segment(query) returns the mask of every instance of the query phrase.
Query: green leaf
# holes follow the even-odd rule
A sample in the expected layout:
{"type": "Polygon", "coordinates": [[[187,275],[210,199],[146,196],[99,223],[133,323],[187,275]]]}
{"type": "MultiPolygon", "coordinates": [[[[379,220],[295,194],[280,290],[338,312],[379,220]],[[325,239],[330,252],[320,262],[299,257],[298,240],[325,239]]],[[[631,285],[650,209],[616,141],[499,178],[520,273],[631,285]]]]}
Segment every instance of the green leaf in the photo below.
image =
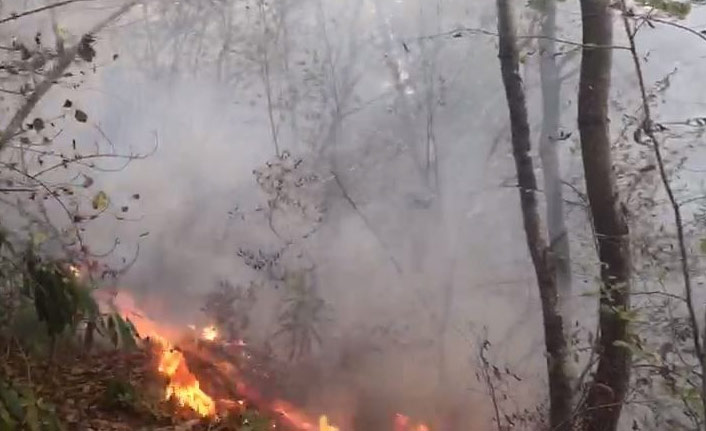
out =
{"type": "Polygon", "coordinates": [[[103,211],[107,209],[109,204],[109,199],[107,195],[104,191],[100,191],[93,197],[92,203],[93,209],[99,211],[103,211]]]}
{"type": "Polygon", "coordinates": [[[128,324],[120,315],[116,313],[115,315],[115,319],[120,337],[123,347],[128,348],[132,348],[136,347],[135,336],[134,332],[132,330],[132,323],[128,324]]]}
{"type": "Polygon", "coordinates": [[[0,431],[11,431],[15,430],[17,426],[17,422],[12,418],[10,413],[5,407],[4,403],[0,401],[0,431]]]}
{"type": "Polygon", "coordinates": [[[634,345],[629,343],[622,340],[617,340],[613,342],[613,345],[617,347],[622,347],[627,349],[632,353],[634,354],[638,352],[638,349],[634,345]]]}
{"type": "Polygon", "coordinates": [[[107,319],[107,323],[108,333],[111,341],[114,347],[117,347],[119,343],[119,334],[116,329],[115,318],[116,315],[109,315],[107,319]]]}
{"type": "Polygon", "coordinates": [[[75,298],[77,306],[77,309],[81,311],[86,317],[93,318],[97,317],[99,314],[99,307],[97,303],[91,294],[91,290],[83,286],[76,286],[75,293],[75,298]]]}
{"type": "Polygon", "coordinates": [[[36,248],[42,244],[48,239],[47,235],[40,231],[41,232],[32,232],[30,235],[32,245],[36,248]]]}
{"type": "Polygon", "coordinates": [[[13,389],[0,383],[0,399],[8,411],[14,419],[18,420],[22,420],[23,416],[23,410],[21,400],[18,393],[13,389]]]}
{"type": "Polygon", "coordinates": [[[675,0],[638,0],[639,3],[643,5],[652,7],[662,11],[676,18],[683,19],[691,12],[691,4],[689,1],[675,0]]]}
{"type": "Polygon", "coordinates": [[[616,309],[616,313],[617,315],[621,320],[628,321],[632,322],[637,320],[639,316],[639,312],[636,310],[628,310],[616,309]]]}
{"type": "Polygon", "coordinates": [[[700,240],[700,251],[704,254],[706,254],[706,238],[700,240]]]}

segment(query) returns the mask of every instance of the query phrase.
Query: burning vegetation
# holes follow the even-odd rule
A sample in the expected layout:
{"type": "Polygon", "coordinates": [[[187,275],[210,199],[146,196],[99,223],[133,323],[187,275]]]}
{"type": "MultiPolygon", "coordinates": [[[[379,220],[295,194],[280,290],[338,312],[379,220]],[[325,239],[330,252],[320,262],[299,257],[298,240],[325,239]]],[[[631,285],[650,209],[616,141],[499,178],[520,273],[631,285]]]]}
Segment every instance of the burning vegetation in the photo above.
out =
{"type": "MultiPolygon", "coordinates": [[[[266,388],[260,389],[256,378],[250,377],[257,374],[269,376],[268,370],[256,372],[252,369],[246,369],[257,354],[242,340],[228,341],[220,337],[218,328],[214,325],[208,325],[197,331],[194,325],[182,333],[161,325],[150,319],[143,311],[136,308],[135,303],[128,294],[121,292],[114,299],[114,303],[121,315],[133,326],[138,337],[154,353],[156,370],[165,378],[163,397],[165,401],[171,401],[206,421],[221,422],[230,416],[237,415],[247,421],[248,412],[258,412],[260,422],[267,424],[266,428],[290,431],[347,431],[344,427],[337,425],[325,414],[311,414],[288,400],[278,397],[266,388]]],[[[396,414],[388,431],[430,431],[429,426],[414,421],[402,414],[396,414]]]]}

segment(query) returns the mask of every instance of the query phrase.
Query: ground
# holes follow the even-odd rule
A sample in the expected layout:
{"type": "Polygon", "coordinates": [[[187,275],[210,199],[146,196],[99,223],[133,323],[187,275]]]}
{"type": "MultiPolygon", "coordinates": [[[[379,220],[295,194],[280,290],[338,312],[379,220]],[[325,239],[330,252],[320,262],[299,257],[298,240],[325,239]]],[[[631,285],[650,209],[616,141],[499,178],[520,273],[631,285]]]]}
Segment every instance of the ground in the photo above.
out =
{"type": "Polygon", "coordinates": [[[116,350],[77,356],[54,361],[33,359],[17,349],[6,348],[0,365],[0,378],[18,388],[31,388],[39,402],[54,407],[57,416],[67,430],[96,431],[131,430],[163,430],[234,429],[229,427],[219,426],[200,419],[192,412],[164,399],[164,381],[156,371],[154,355],[147,349],[128,352],[116,350]]]}

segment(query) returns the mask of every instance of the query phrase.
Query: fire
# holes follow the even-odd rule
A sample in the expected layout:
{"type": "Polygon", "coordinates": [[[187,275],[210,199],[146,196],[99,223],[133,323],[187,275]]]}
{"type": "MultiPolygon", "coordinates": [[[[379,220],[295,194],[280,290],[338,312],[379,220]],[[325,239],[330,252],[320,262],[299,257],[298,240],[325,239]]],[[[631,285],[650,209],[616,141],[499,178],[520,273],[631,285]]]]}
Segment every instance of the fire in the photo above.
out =
{"type": "Polygon", "coordinates": [[[279,415],[281,420],[290,426],[299,430],[312,431],[313,427],[307,416],[301,413],[295,408],[288,403],[282,400],[276,400],[272,406],[272,410],[279,415]]]}
{"type": "Polygon", "coordinates": [[[399,413],[395,415],[394,428],[395,431],[430,431],[430,429],[427,425],[422,423],[412,424],[412,423],[409,417],[399,413]]]}
{"type": "Polygon", "coordinates": [[[340,430],[336,427],[329,424],[328,419],[326,415],[322,415],[319,419],[319,431],[338,431],[340,430]]]}
{"type": "Polygon", "coordinates": [[[141,337],[149,337],[159,349],[159,360],[158,371],[169,379],[165,391],[165,399],[173,398],[182,406],[190,408],[202,416],[210,416],[215,414],[215,401],[201,389],[198,380],[189,369],[184,356],[181,351],[174,348],[167,338],[169,332],[139,312],[130,296],[120,292],[113,302],[121,313],[133,323],[141,337]]]}
{"type": "Polygon", "coordinates": [[[201,336],[204,340],[211,341],[215,341],[218,337],[218,331],[216,327],[212,325],[204,328],[203,328],[201,336]]]}
{"type": "Polygon", "coordinates": [[[165,398],[168,399],[174,397],[180,405],[188,407],[192,409],[202,416],[209,416],[215,414],[215,403],[212,398],[200,389],[199,381],[196,378],[189,370],[184,357],[181,352],[173,348],[169,348],[162,351],[158,370],[169,378],[169,382],[166,389],[165,398]]]}
{"type": "MultiPolygon", "coordinates": [[[[120,313],[131,321],[141,337],[149,337],[158,349],[158,371],[169,379],[164,394],[165,399],[175,399],[181,406],[188,407],[203,417],[216,416],[216,401],[201,389],[199,380],[189,369],[184,354],[169,341],[177,339],[179,332],[174,328],[158,324],[141,313],[131,296],[121,291],[111,300],[120,313]]],[[[228,406],[233,409],[242,410],[251,405],[277,417],[277,424],[284,424],[285,428],[300,431],[340,431],[340,428],[330,423],[327,415],[321,415],[318,419],[318,426],[314,418],[283,399],[265,400],[256,389],[240,379],[236,370],[229,362],[215,362],[218,368],[230,375],[239,395],[246,399],[218,399],[219,406],[228,406]]],[[[397,414],[392,425],[393,431],[431,431],[427,425],[413,422],[405,415],[397,414]]],[[[218,341],[219,335],[216,327],[212,325],[202,329],[200,335],[203,340],[218,341]]],[[[245,346],[245,341],[237,340],[237,346],[245,346]]],[[[196,333],[196,327],[189,325],[190,329],[196,333]]],[[[279,427],[273,424],[273,429],[279,427]]]]}
{"type": "Polygon", "coordinates": [[[68,267],[72,275],[76,278],[80,278],[81,276],[81,269],[77,266],[73,264],[70,264],[68,267]]]}

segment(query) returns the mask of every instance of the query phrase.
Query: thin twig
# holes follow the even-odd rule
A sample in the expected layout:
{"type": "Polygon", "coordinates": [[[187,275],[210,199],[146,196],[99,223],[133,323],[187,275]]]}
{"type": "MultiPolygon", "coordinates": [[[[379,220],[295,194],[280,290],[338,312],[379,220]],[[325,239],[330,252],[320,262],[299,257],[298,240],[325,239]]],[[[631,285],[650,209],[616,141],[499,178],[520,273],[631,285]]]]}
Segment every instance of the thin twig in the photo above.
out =
{"type": "Polygon", "coordinates": [[[503,431],[503,429],[500,417],[500,411],[498,399],[496,393],[495,385],[493,383],[489,370],[490,366],[489,362],[485,356],[485,352],[490,345],[490,342],[485,338],[482,342],[479,352],[479,356],[481,361],[481,368],[493,407],[496,424],[499,431],[503,431]]]}
{"type": "Polygon", "coordinates": [[[629,18],[643,20],[651,22],[655,22],[661,24],[671,26],[687,32],[698,37],[706,42],[706,34],[699,31],[693,29],[687,26],[671,21],[651,16],[639,15],[626,15],[625,18],[629,18]]]}
{"type": "MultiPolygon", "coordinates": [[[[66,214],[70,222],[76,227],[74,216],[67,206],[49,186],[41,180],[11,165],[2,164],[7,168],[36,183],[40,187],[46,191],[48,197],[49,197],[56,201],[66,214]]],[[[81,234],[80,233],[80,229],[75,229],[75,234],[80,247],[84,249],[84,242],[81,234]]]]}
{"type": "Polygon", "coordinates": [[[64,52],[55,65],[46,75],[43,81],[36,85],[35,89],[27,98],[24,103],[16,112],[0,136],[0,150],[1,152],[12,138],[22,131],[22,125],[27,117],[39,102],[53,86],[64,74],[74,61],[83,43],[86,36],[92,35],[98,32],[125,13],[136,4],[136,1],[131,1],[110,15],[105,19],[96,25],[84,35],[79,42],[64,52]]]}
{"type": "MultiPolygon", "coordinates": [[[[479,28],[459,27],[459,28],[441,33],[421,36],[410,39],[414,41],[418,41],[443,37],[451,37],[456,38],[460,37],[464,34],[483,35],[495,37],[499,37],[499,34],[495,31],[479,28]]],[[[580,42],[564,39],[539,35],[518,35],[517,40],[552,40],[558,43],[577,47],[595,49],[606,49],[627,50],[631,49],[629,47],[617,45],[604,45],[584,44],[580,42]]]]}
{"type": "Polygon", "coordinates": [[[656,295],[663,296],[681,301],[686,301],[683,297],[678,295],[660,291],[645,291],[641,292],[633,292],[633,296],[644,295],[651,296],[656,295]]]}
{"type": "Polygon", "coordinates": [[[93,0],[64,0],[59,2],[47,5],[16,14],[12,14],[8,17],[0,19],[0,24],[15,20],[26,16],[52,9],[78,2],[91,1],[93,0]]]}

